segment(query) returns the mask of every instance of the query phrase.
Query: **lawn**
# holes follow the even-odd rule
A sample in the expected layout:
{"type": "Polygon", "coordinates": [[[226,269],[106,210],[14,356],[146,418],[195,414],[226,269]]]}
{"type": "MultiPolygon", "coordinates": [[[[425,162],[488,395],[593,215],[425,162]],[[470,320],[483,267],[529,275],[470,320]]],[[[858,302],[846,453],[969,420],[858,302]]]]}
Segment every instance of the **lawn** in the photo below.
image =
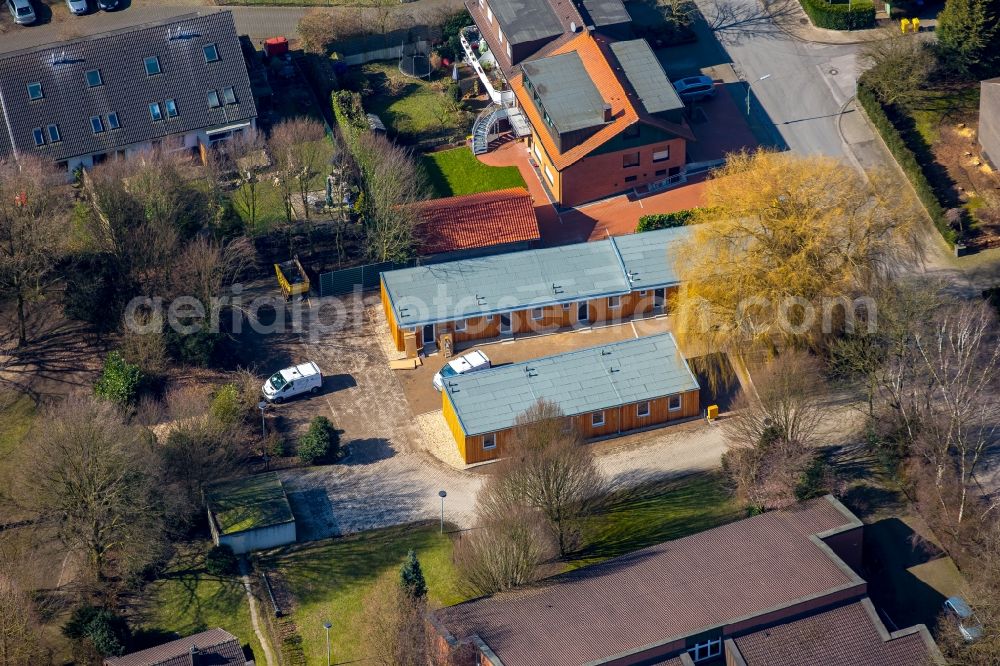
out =
{"type": "Polygon", "coordinates": [[[17,393],[0,394],[0,460],[9,456],[14,452],[27,433],[33,422],[36,409],[35,402],[28,395],[17,393]]]}
{"type": "Polygon", "coordinates": [[[378,115],[391,133],[403,143],[422,146],[426,148],[462,140],[470,133],[474,118],[473,114],[456,107],[453,101],[448,97],[446,88],[451,81],[447,78],[428,81],[404,76],[400,72],[396,61],[370,63],[363,66],[362,70],[373,94],[364,99],[365,111],[378,115]]]}
{"type": "MultiPolygon", "coordinates": [[[[457,575],[452,563],[453,535],[439,535],[437,524],[423,523],[377,530],[349,537],[311,543],[265,561],[265,566],[279,570],[298,603],[294,617],[300,633],[308,663],[322,663],[325,652],[324,620],[330,620],[333,660],[341,663],[363,659],[360,621],[363,599],[380,575],[395,575],[409,548],[416,550],[427,581],[432,605],[449,605],[466,600],[454,582],[457,575]]],[[[565,567],[570,569],[594,563],[666,540],[678,538],[738,519],[744,515],[732,501],[717,475],[693,475],[681,479],[651,484],[633,491],[613,494],[602,512],[587,519],[582,531],[588,545],[565,567]]]]}
{"type": "Polygon", "coordinates": [[[449,150],[431,153],[421,156],[422,163],[435,196],[442,197],[463,195],[517,187],[527,187],[517,167],[496,167],[488,166],[479,161],[468,148],[462,147],[449,150]]]}
{"type": "Polygon", "coordinates": [[[182,549],[159,579],[147,586],[144,596],[146,605],[142,621],[137,628],[154,639],[164,639],[168,635],[185,636],[220,626],[234,635],[245,645],[250,645],[257,663],[264,663],[264,655],[253,631],[247,598],[242,584],[237,577],[221,578],[208,574],[202,564],[207,545],[182,549]]]}
{"type": "MultiPolygon", "coordinates": [[[[243,221],[248,233],[252,235],[266,233],[276,226],[286,222],[286,216],[281,191],[266,178],[257,183],[256,200],[256,221],[252,225],[247,202],[248,195],[240,194],[234,194],[231,198],[233,208],[243,221]]],[[[241,191],[245,190],[247,186],[243,184],[241,191]]]]}
{"type": "Polygon", "coordinates": [[[303,648],[309,664],[325,663],[325,634],[322,623],[328,619],[332,624],[331,635],[333,662],[340,663],[363,659],[360,619],[364,598],[380,575],[395,575],[410,548],[416,551],[427,582],[431,604],[449,605],[463,600],[454,585],[455,576],[452,561],[452,540],[450,535],[440,535],[438,524],[421,523],[371,531],[348,537],[310,543],[264,562],[265,567],[278,569],[298,602],[294,618],[303,642],[303,648]]]}

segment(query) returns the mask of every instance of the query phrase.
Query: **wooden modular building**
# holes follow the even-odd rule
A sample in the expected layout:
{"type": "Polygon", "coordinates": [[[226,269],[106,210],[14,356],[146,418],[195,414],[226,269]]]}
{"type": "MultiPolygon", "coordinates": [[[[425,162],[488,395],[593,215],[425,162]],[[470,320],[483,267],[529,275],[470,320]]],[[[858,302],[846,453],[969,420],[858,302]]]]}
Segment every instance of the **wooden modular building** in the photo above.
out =
{"type": "Polygon", "coordinates": [[[476,463],[502,457],[518,417],[542,399],[559,406],[569,425],[587,439],[613,436],[699,416],[699,383],[678,350],[672,334],[668,333],[579,350],[454,377],[445,381],[442,396],[443,415],[455,440],[460,454],[466,463],[476,463]]]}
{"type": "Polygon", "coordinates": [[[381,294],[388,325],[397,350],[406,350],[407,333],[415,339],[416,350],[425,354],[435,352],[441,335],[451,333],[456,346],[503,337],[625,320],[636,316],[666,314],[679,282],[673,267],[675,250],[689,237],[690,229],[681,227],[552,248],[538,249],[389,271],[381,274],[381,294]]]}

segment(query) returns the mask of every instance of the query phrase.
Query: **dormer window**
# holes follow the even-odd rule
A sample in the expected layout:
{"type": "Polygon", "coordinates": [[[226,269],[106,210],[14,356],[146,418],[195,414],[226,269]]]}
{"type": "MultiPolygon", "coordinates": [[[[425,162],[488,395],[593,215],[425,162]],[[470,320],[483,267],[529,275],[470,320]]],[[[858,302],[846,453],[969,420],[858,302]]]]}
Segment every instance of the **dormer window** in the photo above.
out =
{"type": "Polygon", "coordinates": [[[99,116],[94,116],[90,118],[92,130],[94,134],[102,134],[105,130],[102,118],[99,116]]]}
{"type": "Polygon", "coordinates": [[[203,51],[206,63],[211,63],[219,61],[219,56],[216,44],[209,44],[204,47],[203,51]]]}
{"type": "Polygon", "coordinates": [[[153,56],[145,58],[144,63],[145,70],[148,76],[156,75],[161,73],[160,64],[156,56],[153,56]]]}
{"type": "Polygon", "coordinates": [[[32,131],[34,142],[36,146],[43,146],[45,143],[45,136],[43,130],[40,128],[34,128],[32,131]]]}
{"type": "Polygon", "coordinates": [[[237,102],[233,87],[227,87],[222,90],[222,97],[225,104],[229,105],[238,103],[237,102]]]}
{"type": "Polygon", "coordinates": [[[61,141],[61,136],[59,128],[57,124],[52,124],[47,127],[48,136],[51,143],[56,143],[61,141]]]}
{"type": "Polygon", "coordinates": [[[153,121],[159,121],[163,119],[162,111],[159,103],[154,102],[149,105],[149,109],[151,117],[153,121]]]}
{"type": "Polygon", "coordinates": [[[178,109],[176,103],[174,99],[166,99],[165,104],[166,112],[168,117],[173,118],[178,116],[178,109]]]}
{"type": "Polygon", "coordinates": [[[27,89],[30,100],[35,100],[42,99],[44,96],[43,89],[41,83],[37,82],[27,83],[27,89]]]}
{"type": "Polygon", "coordinates": [[[97,87],[102,85],[103,83],[101,75],[100,70],[94,69],[86,72],[86,80],[89,87],[97,87]]]}

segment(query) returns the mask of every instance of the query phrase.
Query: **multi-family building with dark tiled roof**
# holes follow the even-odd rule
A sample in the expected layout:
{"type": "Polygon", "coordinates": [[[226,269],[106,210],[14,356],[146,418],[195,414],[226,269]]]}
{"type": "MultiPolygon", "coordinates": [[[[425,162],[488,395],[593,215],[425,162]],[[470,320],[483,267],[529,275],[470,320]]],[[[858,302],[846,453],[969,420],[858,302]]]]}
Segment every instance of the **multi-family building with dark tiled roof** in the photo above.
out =
{"type": "Polygon", "coordinates": [[[831,495],[783,510],[770,512],[563,574],[529,587],[440,609],[431,618],[440,636],[439,648],[478,666],[630,666],[720,664],[731,666],[929,666],[942,663],[936,646],[924,626],[890,633],[867,597],[867,585],[857,572],[861,564],[863,524],[831,495]]]}
{"type": "Polygon", "coordinates": [[[163,21],[2,55],[0,59],[0,157],[45,156],[71,171],[80,166],[88,168],[110,157],[158,147],[168,151],[204,151],[208,146],[254,126],[257,115],[245,62],[230,11],[205,14],[188,14],[163,21]]]}

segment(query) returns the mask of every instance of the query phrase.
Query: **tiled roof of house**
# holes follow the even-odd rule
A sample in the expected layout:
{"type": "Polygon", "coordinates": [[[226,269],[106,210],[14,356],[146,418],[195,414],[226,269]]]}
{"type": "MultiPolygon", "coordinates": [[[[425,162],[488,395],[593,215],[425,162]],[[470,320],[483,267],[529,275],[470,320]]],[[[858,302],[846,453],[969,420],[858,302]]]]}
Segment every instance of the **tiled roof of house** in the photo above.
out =
{"type": "Polygon", "coordinates": [[[680,282],[674,268],[674,251],[690,234],[690,227],[680,227],[551,248],[543,248],[413,267],[383,272],[381,276],[398,326],[409,327],[616,295],[624,295],[636,290],[673,286],[680,282]]]}
{"type": "MultiPolygon", "coordinates": [[[[627,88],[616,72],[616,68],[622,71],[621,76],[625,79],[625,73],[611,51],[608,40],[599,34],[585,31],[552,51],[547,57],[573,52],[577,53],[592,83],[605,103],[610,105],[612,119],[586,140],[564,152],[559,151],[524,84],[524,74],[517,74],[511,78],[510,85],[518,99],[520,107],[534,128],[554,166],[560,170],[580,160],[630,126],[642,120],[690,141],[695,139],[687,125],[669,122],[653,116],[643,107],[640,97],[631,88],[627,88]]],[[[535,64],[542,62],[536,59],[535,64]]]]}
{"type": "Polygon", "coordinates": [[[542,399],[554,403],[565,416],[574,416],[698,390],[699,385],[677,347],[672,335],[668,333],[632,339],[502,366],[449,378],[443,383],[465,435],[476,435],[504,430],[514,426],[518,417],[542,399]]]}
{"type": "Polygon", "coordinates": [[[428,255],[539,240],[540,234],[532,198],[525,188],[511,188],[503,190],[429,200],[416,205],[422,222],[417,231],[420,241],[420,254],[428,255]]]}
{"type": "Polygon", "coordinates": [[[24,154],[34,153],[58,160],[119,149],[172,135],[248,121],[257,116],[248,74],[231,12],[223,11],[201,15],[189,14],[112,32],[11,53],[0,56],[0,156],[13,151],[24,154]],[[156,57],[161,73],[147,75],[145,59],[156,57]],[[216,108],[209,108],[208,91],[218,91],[222,103],[216,108]],[[150,104],[159,103],[163,119],[155,122],[150,113],[150,104]],[[33,134],[35,127],[45,132],[45,144],[37,147],[33,134]],[[41,98],[30,99],[28,84],[40,84],[41,98]],[[219,59],[209,63],[204,48],[214,45],[219,59]],[[58,126],[59,140],[53,142],[46,132],[49,125],[58,126]],[[105,130],[95,134],[90,118],[99,117],[105,130]],[[178,115],[168,118],[166,100],[173,100],[178,115]],[[86,77],[94,71],[99,72],[99,85],[90,85],[86,77]],[[234,102],[226,104],[222,90],[233,88],[234,102]],[[112,128],[108,116],[115,113],[119,127],[112,128]]]}
{"type": "Polygon", "coordinates": [[[459,641],[476,635],[508,666],[577,666],[609,659],[671,640],[698,634],[707,629],[832,594],[863,595],[866,584],[827,548],[816,534],[861,526],[859,521],[831,497],[825,497],[784,510],[770,512],[563,574],[522,590],[472,601],[436,611],[435,622],[459,641]]]}
{"type": "Polygon", "coordinates": [[[227,631],[216,628],[151,648],[119,657],[109,657],[104,660],[105,666],[191,666],[191,647],[196,647],[198,651],[195,666],[243,666],[247,663],[239,640],[227,631]]]}
{"type": "Polygon", "coordinates": [[[834,609],[732,639],[747,666],[801,666],[805,664],[820,664],[827,666],[930,666],[939,652],[923,625],[889,634],[869,600],[863,599],[834,609]]]}

